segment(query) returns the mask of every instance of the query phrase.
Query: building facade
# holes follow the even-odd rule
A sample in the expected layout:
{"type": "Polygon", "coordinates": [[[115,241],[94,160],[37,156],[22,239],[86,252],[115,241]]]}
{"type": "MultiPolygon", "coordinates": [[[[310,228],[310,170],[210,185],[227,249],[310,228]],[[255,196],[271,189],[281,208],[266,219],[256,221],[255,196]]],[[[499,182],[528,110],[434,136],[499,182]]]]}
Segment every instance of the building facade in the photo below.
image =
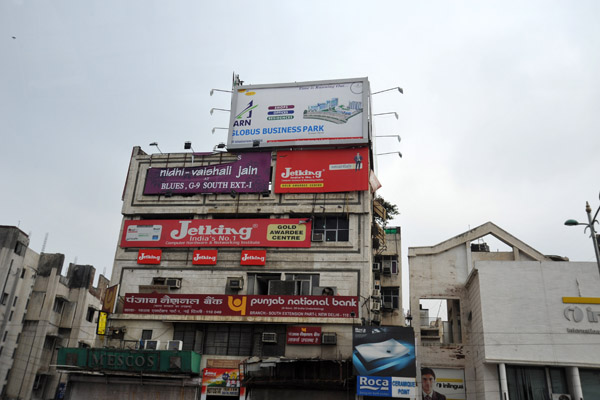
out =
{"type": "Polygon", "coordinates": [[[409,248],[410,292],[412,313],[416,339],[418,367],[432,369],[436,390],[450,398],[459,399],[513,400],[518,399],[600,399],[600,363],[594,349],[600,349],[600,329],[598,323],[600,296],[600,282],[597,263],[578,263],[554,256],[545,256],[492,223],[488,223],[434,246],[409,248]],[[484,240],[489,234],[510,247],[509,251],[490,252],[484,240]],[[443,308],[440,314],[437,307],[438,302],[443,308]]]}

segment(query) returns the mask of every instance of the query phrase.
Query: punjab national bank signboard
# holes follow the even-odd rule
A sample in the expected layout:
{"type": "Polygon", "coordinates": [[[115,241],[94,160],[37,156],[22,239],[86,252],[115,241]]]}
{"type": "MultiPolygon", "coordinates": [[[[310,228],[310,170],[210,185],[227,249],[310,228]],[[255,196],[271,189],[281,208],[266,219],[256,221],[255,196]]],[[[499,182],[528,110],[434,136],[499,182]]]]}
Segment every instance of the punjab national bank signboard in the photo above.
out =
{"type": "Polygon", "coordinates": [[[259,193],[268,190],[270,176],[271,152],[237,154],[237,160],[208,166],[159,168],[150,168],[147,172],[144,190],[144,195],[175,194],[229,193],[233,190],[239,193],[259,193]]]}
{"type": "Polygon", "coordinates": [[[242,86],[234,87],[228,141],[228,149],[243,148],[272,147],[364,143],[368,143],[368,131],[367,124],[369,85],[367,78],[355,78],[342,80],[263,85],[242,86]]]}
{"type": "Polygon", "coordinates": [[[127,293],[124,299],[123,314],[187,315],[230,316],[265,317],[278,317],[351,318],[358,315],[358,298],[354,296],[314,296],[238,295],[159,294],[157,293],[147,294],[127,293]]]}
{"type": "Polygon", "coordinates": [[[311,222],[299,219],[213,219],[199,220],[131,220],[125,221],[121,242],[121,248],[140,247],[160,248],[168,247],[310,247],[311,222]]]}
{"type": "Polygon", "coordinates": [[[288,151],[278,151],[276,168],[274,192],[279,193],[313,193],[359,191],[368,190],[369,180],[368,151],[367,147],[352,149],[318,150],[288,151]]]}

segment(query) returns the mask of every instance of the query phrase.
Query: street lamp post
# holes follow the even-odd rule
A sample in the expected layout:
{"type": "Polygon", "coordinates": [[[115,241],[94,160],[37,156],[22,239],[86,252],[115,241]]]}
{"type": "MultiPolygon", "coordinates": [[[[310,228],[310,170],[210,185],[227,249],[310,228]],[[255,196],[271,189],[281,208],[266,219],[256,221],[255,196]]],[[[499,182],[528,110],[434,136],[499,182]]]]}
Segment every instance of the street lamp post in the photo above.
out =
{"type": "Polygon", "coordinates": [[[567,220],[564,224],[568,226],[573,226],[582,225],[590,229],[590,234],[593,242],[594,250],[599,271],[600,273],[600,252],[597,235],[593,225],[598,222],[597,217],[600,210],[600,206],[596,211],[593,218],[591,212],[592,210],[590,204],[586,200],[586,206],[585,210],[588,218],[588,223],[578,222],[577,220],[571,219],[567,220]]]}

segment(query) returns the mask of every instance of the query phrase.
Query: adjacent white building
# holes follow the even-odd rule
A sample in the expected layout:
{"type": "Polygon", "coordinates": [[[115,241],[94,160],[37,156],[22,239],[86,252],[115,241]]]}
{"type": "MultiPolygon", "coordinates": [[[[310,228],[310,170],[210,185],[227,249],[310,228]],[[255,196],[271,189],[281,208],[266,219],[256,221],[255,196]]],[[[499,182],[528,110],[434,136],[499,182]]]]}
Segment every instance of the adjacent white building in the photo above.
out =
{"type": "Polygon", "coordinates": [[[597,263],[571,262],[556,256],[545,256],[489,221],[483,225],[434,246],[409,248],[410,289],[411,305],[417,345],[417,362],[420,367],[429,367],[436,371],[438,389],[458,399],[513,400],[530,399],[537,400],[565,398],[590,400],[600,398],[600,280],[597,263]],[[509,251],[491,252],[484,241],[489,234],[510,247],[509,251]],[[434,308],[435,318],[423,321],[425,304],[444,304],[441,314],[434,308]],[[445,329],[432,334],[432,327],[440,325],[445,329]],[[451,382],[459,382],[463,389],[451,388],[451,382]]]}

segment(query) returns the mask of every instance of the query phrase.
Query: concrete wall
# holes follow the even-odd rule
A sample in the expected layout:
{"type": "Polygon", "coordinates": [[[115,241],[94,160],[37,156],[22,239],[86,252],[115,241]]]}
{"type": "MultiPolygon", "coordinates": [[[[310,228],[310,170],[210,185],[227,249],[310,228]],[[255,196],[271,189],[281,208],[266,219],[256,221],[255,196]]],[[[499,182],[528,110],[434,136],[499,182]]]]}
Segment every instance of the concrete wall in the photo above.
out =
{"type": "Polygon", "coordinates": [[[549,262],[523,262],[499,263],[481,261],[476,263],[481,293],[486,293],[481,298],[481,313],[483,323],[485,362],[525,363],[531,365],[567,365],[585,367],[599,367],[597,351],[600,347],[600,322],[590,322],[586,310],[600,314],[600,305],[563,303],[563,297],[600,297],[600,282],[597,263],[549,262]],[[568,307],[577,307],[582,313],[582,321],[574,322],[573,311],[568,311],[568,307]],[[592,330],[597,334],[571,333],[567,329],[592,330]]]}

